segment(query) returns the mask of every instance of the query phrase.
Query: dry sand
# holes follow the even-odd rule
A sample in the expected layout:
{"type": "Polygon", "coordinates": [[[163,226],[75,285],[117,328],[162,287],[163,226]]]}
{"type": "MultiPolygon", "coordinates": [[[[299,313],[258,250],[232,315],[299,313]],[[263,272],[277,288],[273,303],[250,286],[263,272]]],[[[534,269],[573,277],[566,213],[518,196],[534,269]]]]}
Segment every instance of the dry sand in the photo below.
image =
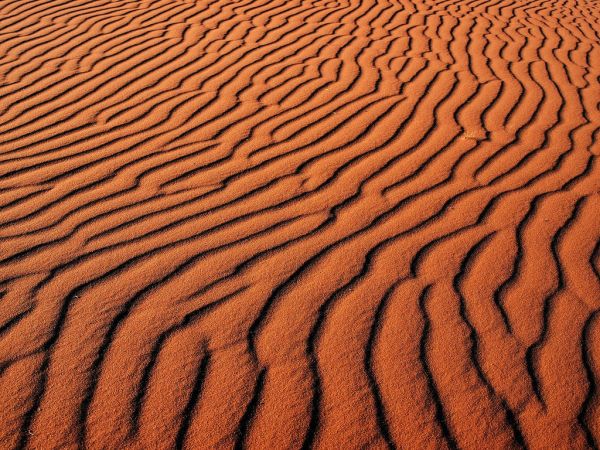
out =
{"type": "Polygon", "coordinates": [[[600,3],[592,0],[1,0],[0,5],[0,448],[62,449],[285,448],[349,449],[510,448],[555,449],[599,448],[600,425],[600,3]]]}

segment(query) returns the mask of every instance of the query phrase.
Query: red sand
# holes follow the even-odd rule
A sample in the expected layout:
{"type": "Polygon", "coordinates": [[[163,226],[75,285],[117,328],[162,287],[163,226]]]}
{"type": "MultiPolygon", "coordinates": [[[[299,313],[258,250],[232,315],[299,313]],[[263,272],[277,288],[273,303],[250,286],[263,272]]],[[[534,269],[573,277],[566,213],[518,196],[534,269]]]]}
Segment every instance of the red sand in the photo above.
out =
{"type": "Polygon", "coordinates": [[[600,2],[589,0],[526,1],[500,0],[2,0],[0,10],[0,448],[62,449],[281,448],[355,449],[374,448],[554,449],[599,448],[600,430],[600,2]]]}

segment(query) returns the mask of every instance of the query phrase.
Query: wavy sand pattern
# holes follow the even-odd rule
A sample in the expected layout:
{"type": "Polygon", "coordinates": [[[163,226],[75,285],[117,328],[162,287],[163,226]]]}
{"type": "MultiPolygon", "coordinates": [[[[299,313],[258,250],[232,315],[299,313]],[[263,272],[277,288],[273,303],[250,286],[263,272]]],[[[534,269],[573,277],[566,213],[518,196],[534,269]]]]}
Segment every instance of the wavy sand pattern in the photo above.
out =
{"type": "Polygon", "coordinates": [[[514,448],[546,449],[599,448],[600,432],[600,2],[586,0],[2,0],[0,14],[0,448],[62,449],[277,448],[337,449],[514,448]]]}

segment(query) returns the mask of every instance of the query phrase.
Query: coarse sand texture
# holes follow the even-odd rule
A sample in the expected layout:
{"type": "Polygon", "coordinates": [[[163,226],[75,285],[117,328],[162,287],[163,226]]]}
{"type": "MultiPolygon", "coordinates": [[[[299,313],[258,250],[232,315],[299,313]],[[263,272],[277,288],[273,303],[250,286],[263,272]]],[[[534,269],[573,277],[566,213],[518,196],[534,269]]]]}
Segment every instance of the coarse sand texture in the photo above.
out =
{"type": "Polygon", "coordinates": [[[600,1],[583,0],[0,0],[0,450],[312,449],[317,450],[391,449],[540,450],[598,449],[600,445],[600,1]]]}

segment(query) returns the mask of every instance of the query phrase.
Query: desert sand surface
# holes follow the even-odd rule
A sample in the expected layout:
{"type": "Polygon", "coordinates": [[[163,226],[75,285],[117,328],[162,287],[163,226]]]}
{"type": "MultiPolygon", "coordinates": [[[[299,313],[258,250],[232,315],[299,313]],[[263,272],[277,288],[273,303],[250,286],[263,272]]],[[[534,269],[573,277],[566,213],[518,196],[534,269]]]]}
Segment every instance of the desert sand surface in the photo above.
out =
{"type": "Polygon", "coordinates": [[[581,0],[0,0],[0,449],[510,449],[582,449],[600,446],[600,2],[581,0]]]}

